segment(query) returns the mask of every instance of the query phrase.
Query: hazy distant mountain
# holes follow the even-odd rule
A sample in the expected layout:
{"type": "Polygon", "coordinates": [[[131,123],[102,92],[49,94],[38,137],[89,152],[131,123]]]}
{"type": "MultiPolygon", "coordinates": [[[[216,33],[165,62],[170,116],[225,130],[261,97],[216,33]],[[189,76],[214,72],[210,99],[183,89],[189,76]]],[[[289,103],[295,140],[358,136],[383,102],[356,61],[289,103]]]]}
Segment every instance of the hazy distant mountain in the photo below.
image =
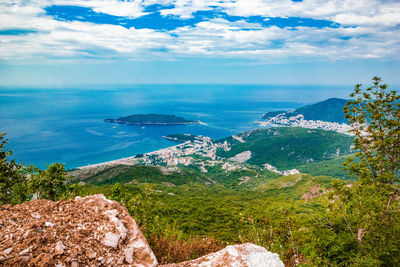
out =
{"type": "Polygon", "coordinates": [[[309,105],[304,106],[291,111],[277,111],[269,112],[263,115],[262,119],[268,119],[282,114],[288,117],[295,116],[301,114],[303,115],[305,120],[319,120],[328,122],[347,123],[347,121],[344,117],[345,115],[343,109],[346,104],[348,100],[344,99],[336,98],[331,98],[324,101],[315,104],[309,105]]]}

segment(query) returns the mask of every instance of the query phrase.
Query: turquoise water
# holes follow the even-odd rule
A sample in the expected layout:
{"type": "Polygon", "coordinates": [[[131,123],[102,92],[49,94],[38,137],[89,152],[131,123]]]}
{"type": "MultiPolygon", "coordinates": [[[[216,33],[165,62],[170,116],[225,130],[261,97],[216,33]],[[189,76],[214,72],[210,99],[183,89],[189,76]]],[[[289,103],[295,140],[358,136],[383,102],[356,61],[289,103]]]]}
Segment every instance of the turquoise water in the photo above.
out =
{"type": "Polygon", "coordinates": [[[268,111],[294,108],[331,97],[347,97],[353,87],[314,86],[216,85],[136,85],[122,88],[112,87],[107,88],[65,89],[16,89],[4,88],[0,89],[0,132],[6,132],[9,140],[7,148],[13,150],[13,156],[19,163],[32,164],[42,168],[52,162],[63,162],[70,168],[112,160],[148,152],[176,144],[161,137],[167,134],[182,133],[201,134],[217,139],[258,127],[253,122],[259,119],[263,113],[268,111]],[[200,120],[208,125],[140,126],[116,124],[104,122],[104,118],[114,118],[137,113],[150,113],[171,114],[185,117],[187,119],[200,120]]]}

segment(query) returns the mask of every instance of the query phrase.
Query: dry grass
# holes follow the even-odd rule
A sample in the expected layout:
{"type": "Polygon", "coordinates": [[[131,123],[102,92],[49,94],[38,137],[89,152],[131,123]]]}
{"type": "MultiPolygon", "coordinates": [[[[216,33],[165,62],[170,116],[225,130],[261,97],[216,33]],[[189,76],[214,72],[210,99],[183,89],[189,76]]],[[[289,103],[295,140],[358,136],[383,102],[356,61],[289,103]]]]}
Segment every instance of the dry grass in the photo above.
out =
{"type": "Polygon", "coordinates": [[[198,237],[187,240],[180,240],[175,238],[174,236],[170,237],[159,236],[151,235],[148,240],[152,249],[156,256],[160,264],[176,263],[191,260],[222,249],[226,246],[214,239],[210,238],[202,238],[198,237]]]}

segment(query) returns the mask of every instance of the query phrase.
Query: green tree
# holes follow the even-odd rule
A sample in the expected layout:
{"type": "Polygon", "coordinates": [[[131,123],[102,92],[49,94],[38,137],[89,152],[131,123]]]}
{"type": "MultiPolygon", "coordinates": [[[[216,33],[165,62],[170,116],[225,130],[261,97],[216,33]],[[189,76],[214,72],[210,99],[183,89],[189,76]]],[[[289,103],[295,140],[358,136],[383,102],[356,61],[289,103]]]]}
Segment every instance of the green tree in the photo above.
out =
{"type": "Polygon", "coordinates": [[[5,133],[0,133],[0,205],[7,204],[17,204],[22,202],[27,199],[27,192],[26,177],[23,164],[18,164],[13,160],[7,160],[12,155],[12,151],[6,151],[5,146],[8,140],[4,139],[5,133]]]}
{"type": "Polygon", "coordinates": [[[344,164],[350,174],[356,177],[358,181],[348,185],[339,180],[335,180],[332,184],[332,190],[327,196],[325,203],[325,214],[319,218],[313,230],[314,259],[318,264],[372,266],[400,266],[400,189],[398,184],[399,180],[400,146],[400,97],[396,91],[389,91],[387,85],[382,83],[380,78],[374,77],[372,86],[365,89],[359,84],[355,85],[355,90],[351,95],[352,99],[345,106],[344,111],[355,135],[354,147],[359,151],[356,155],[357,161],[350,159],[344,164]]]}
{"type": "Polygon", "coordinates": [[[157,203],[154,193],[154,185],[146,184],[141,185],[138,192],[131,192],[125,188],[118,182],[111,187],[111,193],[110,198],[118,202],[127,208],[130,214],[141,228],[145,235],[158,233],[160,229],[159,225],[158,216],[155,216],[153,212],[155,207],[157,203]]]}
{"type": "Polygon", "coordinates": [[[53,163],[45,170],[41,170],[33,166],[32,167],[32,174],[28,180],[29,191],[38,199],[42,198],[54,200],[57,200],[63,196],[68,189],[67,184],[67,179],[66,172],[64,169],[64,164],[58,163],[53,163]]]}
{"type": "Polygon", "coordinates": [[[61,198],[64,199],[69,199],[74,198],[78,196],[82,197],[86,195],[87,195],[86,190],[85,184],[82,182],[78,182],[80,183],[67,183],[67,187],[63,194],[62,192],[60,199],[61,198]]]}
{"type": "Polygon", "coordinates": [[[387,84],[381,84],[382,80],[377,77],[373,77],[373,86],[363,90],[361,84],[357,84],[354,91],[350,96],[355,99],[349,101],[345,107],[344,111],[349,122],[352,126],[352,130],[355,135],[354,143],[355,147],[360,152],[355,155],[361,160],[355,164],[351,158],[346,165],[352,174],[359,178],[359,180],[365,183],[384,184],[393,184],[400,181],[399,171],[400,167],[400,96],[396,90],[389,91],[387,84]]]}

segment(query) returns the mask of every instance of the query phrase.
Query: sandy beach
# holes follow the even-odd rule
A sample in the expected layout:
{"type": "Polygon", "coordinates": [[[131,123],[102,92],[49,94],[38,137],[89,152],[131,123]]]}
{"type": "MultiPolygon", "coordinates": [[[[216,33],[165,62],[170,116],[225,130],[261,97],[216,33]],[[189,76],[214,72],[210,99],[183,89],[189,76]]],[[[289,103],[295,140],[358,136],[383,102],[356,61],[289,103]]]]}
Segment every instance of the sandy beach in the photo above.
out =
{"type": "MultiPolygon", "coordinates": [[[[82,170],[94,168],[101,167],[113,166],[120,165],[132,165],[136,164],[138,160],[135,154],[135,156],[128,157],[110,161],[93,164],[78,167],[75,169],[82,170]]],[[[182,144],[179,144],[172,146],[158,150],[146,153],[145,154],[149,155],[153,154],[166,152],[171,149],[173,149],[181,145],[182,144]]]]}

